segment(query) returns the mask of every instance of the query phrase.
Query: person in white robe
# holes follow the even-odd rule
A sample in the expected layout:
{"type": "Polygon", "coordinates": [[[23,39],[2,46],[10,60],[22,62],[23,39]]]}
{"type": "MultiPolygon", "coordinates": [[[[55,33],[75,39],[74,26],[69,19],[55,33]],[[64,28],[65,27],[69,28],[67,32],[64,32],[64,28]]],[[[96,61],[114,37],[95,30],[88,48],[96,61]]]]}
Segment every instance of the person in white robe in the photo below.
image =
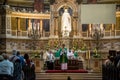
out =
{"type": "Polygon", "coordinates": [[[75,58],[73,50],[70,50],[67,54],[68,59],[74,59],[75,58]]]}
{"type": "Polygon", "coordinates": [[[47,64],[48,70],[53,70],[54,68],[54,64],[55,56],[54,56],[52,51],[50,50],[48,55],[47,56],[47,64]]]}

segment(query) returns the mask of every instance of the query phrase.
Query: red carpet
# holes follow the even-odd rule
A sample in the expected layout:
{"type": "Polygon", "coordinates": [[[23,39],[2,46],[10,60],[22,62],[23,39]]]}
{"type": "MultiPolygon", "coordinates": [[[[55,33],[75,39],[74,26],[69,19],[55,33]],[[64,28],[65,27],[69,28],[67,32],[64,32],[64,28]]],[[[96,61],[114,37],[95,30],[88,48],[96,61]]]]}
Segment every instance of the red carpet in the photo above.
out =
{"type": "Polygon", "coordinates": [[[83,69],[79,69],[81,70],[64,70],[66,71],[60,70],[47,70],[46,73],[88,73],[88,71],[83,69]]]}

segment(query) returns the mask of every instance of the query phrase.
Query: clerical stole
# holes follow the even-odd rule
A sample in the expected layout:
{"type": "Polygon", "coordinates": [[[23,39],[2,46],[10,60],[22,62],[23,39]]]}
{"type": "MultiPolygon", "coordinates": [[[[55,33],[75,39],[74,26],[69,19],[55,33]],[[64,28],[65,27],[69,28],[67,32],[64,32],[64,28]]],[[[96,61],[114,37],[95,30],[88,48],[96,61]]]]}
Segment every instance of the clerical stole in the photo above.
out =
{"type": "Polygon", "coordinates": [[[65,48],[63,49],[61,49],[60,52],[60,60],[61,66],[61,70],[67,70],[67,61],[68,63],[67,54],[67,49],[65,48]]]}
{"type": "Polygon", "coordinates": [[[68,62],[67,53],[67,49],[65,47],[63,51],[63,49],[60,50],[60,63],[67,63],[68,62]]]}

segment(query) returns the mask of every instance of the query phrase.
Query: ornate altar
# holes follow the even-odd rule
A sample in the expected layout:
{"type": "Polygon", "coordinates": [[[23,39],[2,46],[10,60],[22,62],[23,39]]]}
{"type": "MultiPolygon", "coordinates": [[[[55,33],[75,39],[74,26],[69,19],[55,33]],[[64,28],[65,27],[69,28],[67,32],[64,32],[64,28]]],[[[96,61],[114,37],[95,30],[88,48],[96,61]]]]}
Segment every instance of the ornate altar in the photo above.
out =
{"type": "MultiPolygon", "coordinates": [[[[83,69],[83,62],[79,60],[75,59],[69,59],[68,62],[68,70],[74,70],[83,69]]],[[[59,59],[57,59],[56,61],[55,59],[54,65],[54,69],[57,70],[61,70],[61,67],[59,59]]]]}

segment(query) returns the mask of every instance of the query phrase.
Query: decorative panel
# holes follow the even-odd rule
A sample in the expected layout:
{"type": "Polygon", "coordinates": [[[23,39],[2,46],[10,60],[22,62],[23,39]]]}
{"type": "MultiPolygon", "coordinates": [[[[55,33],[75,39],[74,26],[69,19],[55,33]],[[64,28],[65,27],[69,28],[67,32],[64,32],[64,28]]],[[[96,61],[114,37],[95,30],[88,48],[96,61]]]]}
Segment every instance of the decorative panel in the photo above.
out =
{"type": "Polygon", "coordinates": [[[11,21],[9,20],[11,20],[10,16],[6,16],[6,29],[10,29],[11,25],[11,21]]]}
{"type": "Polygon", "coordinates": [[[120,30],[120,17],[117,17],[116,20],[116,30],[120,30]]]}
{"type": "Polygon", "coordinates": [[[22,31],[26,31],[26,18],[20,18],[20,28],[22,31]]]}
{"type": "Polygon", "coordinates": [[[17,30],[17,22],[18,24],[17,19],[16,17],[12,17],[11,20],[11,29],[13,30],[17,30]]]}
{"type": "Polygon", "coordinates": [[[111,29],[112,28],[112,24],[104,24],[105,30],[107,31],[111,29]]]}
{"type": "Polygon", "coordinates": [[[47,42],[46,40],[41,41],[35,40],[31,40],[17,39],[7,39],[5,44],[5,41],[3,42],[4,41],[0,42],[0,50],[3,50],[3,48],[6,48],[7,52],[12,51],[14,49],[24,52],[31,51],[31,53],[35,51],[37,51],[44,50],[46,46],[47,42]],[[3,44],[4,46],[2,46],[3,44]],[[6,45],[7,46],[5,46],[5,45],[6,45]]]}

